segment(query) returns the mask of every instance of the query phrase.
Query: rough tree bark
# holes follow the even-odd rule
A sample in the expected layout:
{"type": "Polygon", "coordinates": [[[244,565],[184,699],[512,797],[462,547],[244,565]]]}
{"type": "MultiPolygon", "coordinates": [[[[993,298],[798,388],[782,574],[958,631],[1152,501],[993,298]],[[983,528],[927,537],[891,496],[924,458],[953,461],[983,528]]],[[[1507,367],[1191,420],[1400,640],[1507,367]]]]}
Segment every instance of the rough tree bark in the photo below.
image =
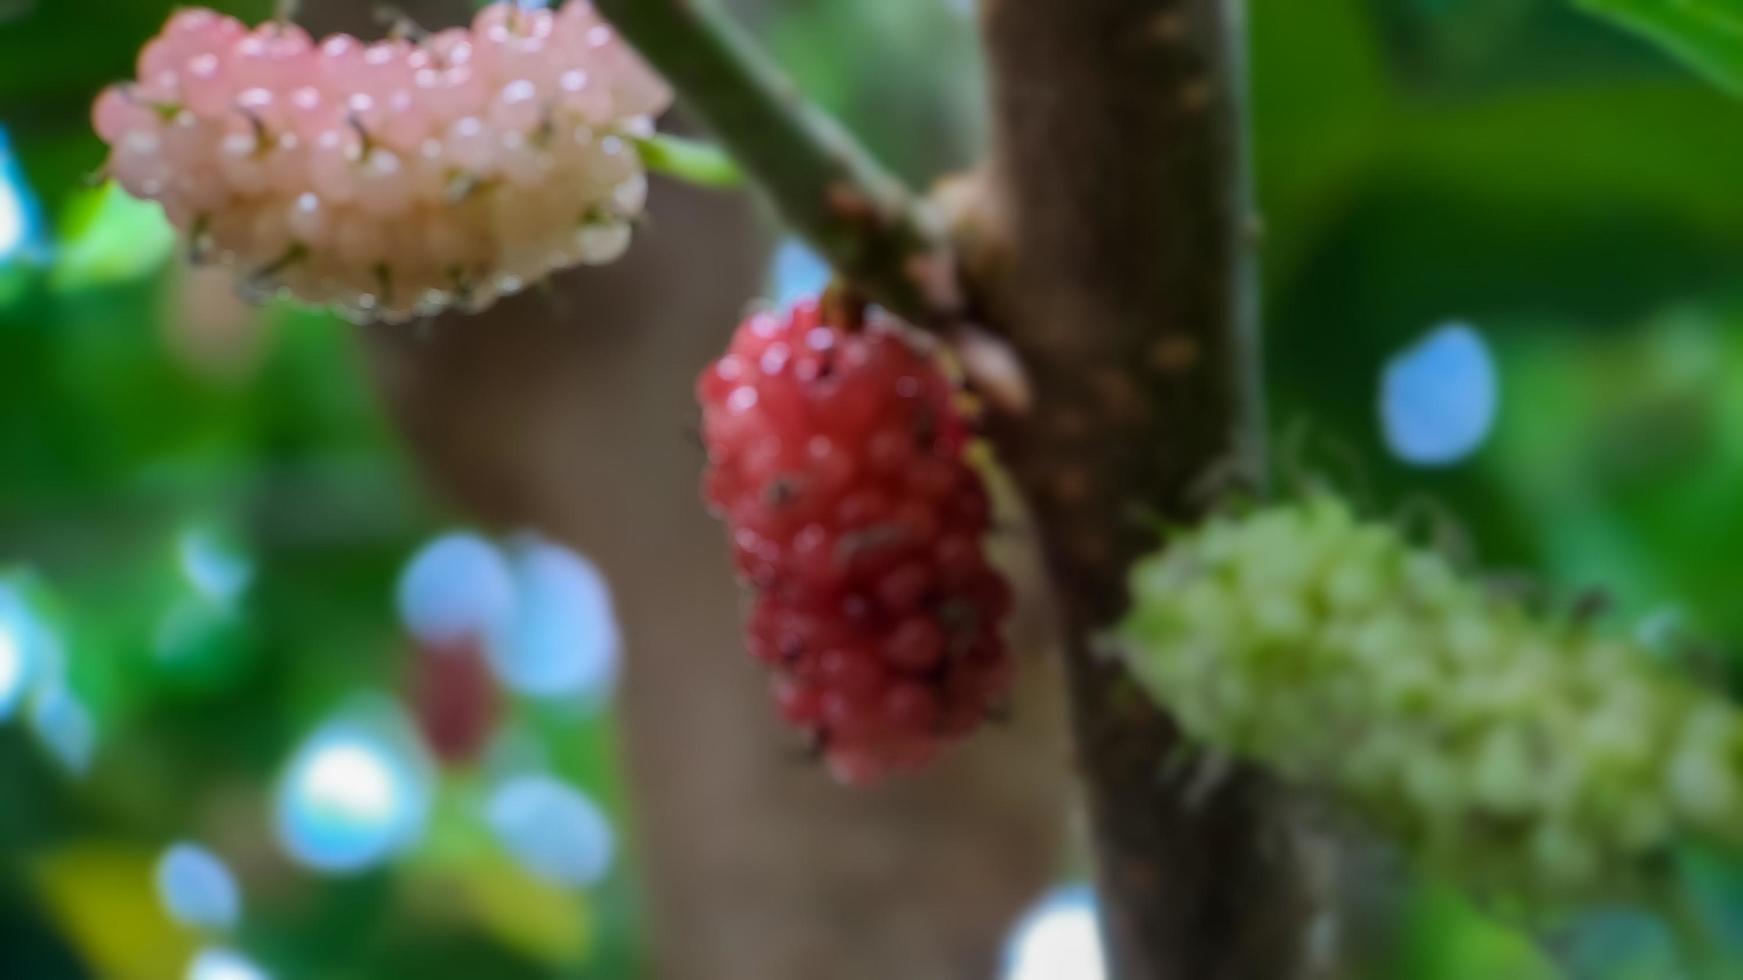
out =
{"type": "Polygon", "coordinates": [[[1107,938],[1115,977],[1268,980],[1298,975],[1303,959],[1304,893],[1274,792],[1257,774],[1235,771],[1207,787],[1188,767],[1163,768],[1179,739],[1168,720],[1137,694],[1118,666],[1097,655],[1096,633],[1117,620],[1126,603],[1125,575],[1132,560],[1155,547],[1161,523],[1188,523],[1203,515],[1208,482],[1232,471],[1258,476],[1262,434],[1243,96],[1243,26],[1240,0],[983,0],[982,18],[992,80],[995,139],[988,221],[970,258],[989,312],[1030,372],[1035,410],[1001,423],[998,444],[1035,509],[1069,624],[1068,664],[1078,757],[1091,809],[1107,938]]]}
{"type": "MultiPolygon", "coordinates": [[[[365,341],[382,397],[433,487],[488,526],[540,528],[598,560],[613,584],[628,648],[621,712],[638,873],[647,887],[653,961],[663,980],[981,980],[994,974],[997,952],[1014,918],[1049,885],[1061,866],[1069,795],[1063,708],[1040,629],[1024,630],[1027,676],[1012,722],[926,776],[867,795],[836,788],[777,724],[761,672],[742,649],[739,603],[722,532],[701,507],[692,378],[719,350],[758,286],[767,239],[745,201],[661,182],[634,250],[617,266],[559,276],[553,289],[508,300],[484,315],[367,331],[365,341]]],[[[346,0],[305,0],[300,20],[313,30],[379,31],[370,5],[346,0]]],[[[428,27],[451,23],[469,11],[464,0],[404,0],[396,5],[428,27]]]]}

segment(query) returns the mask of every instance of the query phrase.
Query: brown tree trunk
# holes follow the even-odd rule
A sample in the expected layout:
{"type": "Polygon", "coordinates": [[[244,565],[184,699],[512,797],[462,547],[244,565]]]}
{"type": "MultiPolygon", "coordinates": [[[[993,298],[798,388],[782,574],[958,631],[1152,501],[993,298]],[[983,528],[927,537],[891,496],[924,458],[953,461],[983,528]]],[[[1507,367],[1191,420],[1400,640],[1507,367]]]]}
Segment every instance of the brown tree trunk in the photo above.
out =
{"type": "MultiPolygon", "coordinates": [[[[646,884],[653,959],[665,980],[980,980],[994,975],[997,951],[1013,920],[1061,870],[1067,790],[1063,707],[1044,629],[1026,629],[1018,645],[1029,653],[1013,720],[924,776],[869,793],[839,790],[776,723],[762,673],[741,647],[740,605],[721,530],[701,508],[692,379],[718,353],[760,281],[767,241],[744,200],[660,183],[634,249],[618,266],[560,276],[552,290],[515,298],[482,315],[367,331],[365,339],[383,398],[432,484],[479,520],[502,528],[536,526],[598,560],[614,587],[627,644],[625,684],[619,704],[639,875],[646,884]]],[[[343,0],[306,0],[303,20],[313,29],[367,29],[367,6],[343,0]]],[[[430,27],[458,19],[465,5],[428,1],[401,5],[430,27]]]]}
{"type": "Polygon", "coordinates": [[[1203,514],[1207,482],[1231,471],[1258,474],[1262,430],[1242,109],[1241,20],[1239,0],[983,0],[983,23],[992,78],[995,146],[991,200],[970,259],[990,314],[1029,370],[1035,408],[1002,424],[999,445],[1036,511],[1071,633],[1067,654],[1078,758],[1088,795],[1113,976],[1122,980],[1277,980],[1301,975],[1304,904],[1296,856],[1272,788],[1251,772],[1237,771],[1207,783],[1203,767],[1168,764],[1179,735],[1098,649],[1097,635],[1118,619],[1126,604],[1125,574],[1133,559],[1154,548],[1163,522],[1190,522],[1203,514]]]}

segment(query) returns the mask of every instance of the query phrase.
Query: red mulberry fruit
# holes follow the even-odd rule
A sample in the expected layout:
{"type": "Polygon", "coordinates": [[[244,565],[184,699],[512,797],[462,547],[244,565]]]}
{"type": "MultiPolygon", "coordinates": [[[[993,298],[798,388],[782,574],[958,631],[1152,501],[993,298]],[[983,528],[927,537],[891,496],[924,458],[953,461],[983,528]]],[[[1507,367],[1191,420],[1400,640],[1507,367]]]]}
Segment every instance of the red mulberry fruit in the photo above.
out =
{"type": "Polygon", "coordinates": [[[835,776],[859,785],[928,763],[945,743],[972,733],[1007,693],[1011,665],[1000,627],[1011,606],[1009,589],[982,552],[990,508],[980,476],[963,458],[971,434],[948,376],[893,323],[877,318],[855,332],[827,322],[817,303],[806,303],[783,315],[758,313],[740,327],[727,354],[704,372],[698,385],[710,464],[704,495],[730,529],[737,568],[757,593],[748,631],[751,651],[774,671],[776,696],[786,721],[812,734],[835,776]]]}

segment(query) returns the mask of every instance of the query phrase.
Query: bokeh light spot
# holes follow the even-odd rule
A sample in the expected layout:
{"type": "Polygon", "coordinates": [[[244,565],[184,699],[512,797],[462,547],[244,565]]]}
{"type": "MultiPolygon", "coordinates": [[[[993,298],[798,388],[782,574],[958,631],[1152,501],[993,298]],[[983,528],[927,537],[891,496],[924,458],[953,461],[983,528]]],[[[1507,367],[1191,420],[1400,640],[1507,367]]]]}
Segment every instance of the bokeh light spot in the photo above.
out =
{"type": "Polygon", "coordinates": [[[291,856],[305,865],[328,873],[352,873],[376,866],[416,841],[423,829],[429,804],[427,771],[407,741],[361,725],[342,723],[328,726],[312,736],[295,757],[278,790],[276,810],[279,839],[291,856]]]}
{"type": "Polygon", "coordinates": [[[9,719],[22,699],[29,675],[29,666],[27,661],[25,640],[18,625],[0,607],[0,722],[9,719]]]}
{"type": "Polygon", "coordinates": [[[1492,352],[1483,337],[1468,324],[1454,322],[1441,326],[1395,356],[1385,365],[1381,383],[1380,410],[1383,432],[1390,451],[1403,462],[1419,466],[1446,466],[1459,462],[1478,450],[1491,432],[1498,413],[1500,395],[1498,374],[1492,352]]]}
{"type": "Polygon", "coordinates": [[[0,127],[0,264],[22,257],[31,257],[31,253],[39,246],[42,227],[40,208],[12,151],[8,135],[4,127],[0,127]]]}
{"type": "Polygon", "coordinates": [[[785,308],[803,299],[820,293],[828,284],[832,274],[829,265],[820,258],[816,252],[799,239],[788,239],[779,245],[772,258],[769,273],[769,290],[777,306],[785,308]]]}
{"type": "Polygon", "coordinates": [[[185,577],[199,595],[216,604],[229,605],[241,598],[253,579],[253,567],[246,557],[210,529],[198,528],[185,531],[177,538],[177,560],[185,577]]]}
{"type": "Polygon", "coordinates": [[[511,550],[517,597],[515,613],[492,637],[487,649],[492,667],[505,686],[518,693],[538,697],[579,697],[602,702],[614,686],[618,665],[620,638],[609,587],[595,566],[569,550],[538,537],[529,536],[516,541],[511,550]]]}
{"type": "Polygon", "coordinates": [[[243,956],[231,950],[219,948],[210,948],[201,951],[191,963],[186,975],[186,980],[269,980],[269,975],[243,956]]]}
{"type": "Polygon", "coordinates": [[[412,559],[401,574],[397,592],[397,603],[401,620],[412,635],[426,644],[441,646],[465,639],[483,637],[506,622],[514,611],[516,599],[513,575],[505,558],[495,544],[476,534],[456,531],[431,540],[412,559]]]}
{"type": "Polygon", "coordinates": [[[56,652],[50,649],[54,641],[21,592],[10,584],[0,581],[0,722],[10,719],[17,711],[32,686],[41,682],[51,669],[58,668],[56,652]]]}
{"type": "Polygon", "coordinates": [[[531,873],[561,885],[580,887],[592,885],[604,878],[611,866],[615,846],[614,835],[606,817],[583,793],[561,781],[548,776],[532,775],[509,779],[495,790],[488,804],[487,821],[504,848],[531,873]]]}
{"type": "Polygon", "coordinates": [[[1104,980],[1106,973],[1093,893],[1088,888],[1068,888],[1054,893],[1023,918],[1017,927],[1007,948],[1004,980],[1104,980]]]}
{"type": "Polygon", "coordinates": [[[20,250],[25,238],[24,218],[19,189],[8,179],[0,183],[0,260],[10,259],[20,250]]]}
{"type": "Polygon", "coordinates": [[[241,892],[231,871],[217,855],[198,845],[184,842],[173,845],[164,852],[156,865],[155,882],[159,897],[171,917],[181,924],[200,929],[225,930],[233,928],[241,915],[241,892]]]}

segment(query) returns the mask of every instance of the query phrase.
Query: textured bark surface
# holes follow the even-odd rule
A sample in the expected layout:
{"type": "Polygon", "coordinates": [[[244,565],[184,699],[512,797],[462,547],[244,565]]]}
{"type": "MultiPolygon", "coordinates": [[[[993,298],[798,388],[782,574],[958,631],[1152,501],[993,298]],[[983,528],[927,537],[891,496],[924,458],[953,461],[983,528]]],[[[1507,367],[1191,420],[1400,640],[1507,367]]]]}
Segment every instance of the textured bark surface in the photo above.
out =
{"type": "MultiPolygon", "coordinates": [[[[1047,887],[1063,864],[1069,769],[1061,688],[1043,625],[1030,621],[1019,631],[1026,678],[1009,724],[991,731],[926,775],[869,794],[838,789],[776,722],[762,673],[742,648],[740,607],[722,532],[701,507],[692,378],[722,347],[760,281],[768,242],[743,197],[692,191],[663,181],[655,186],[649,218],[622,264],[560,276],[554,289],[517,297],[480,316],[366,331],[365,342],[383,399],[433,486],[475,520],[501,527],[539,527],[598,560],[613,584],[629,649],[620,707],[634,824],[628,833],[648,898],[651,956],[664,980],[982,980],[993,975],[997,951],[1015,917],[1047,887]]],[[[301,21],[314,30],[378,31],[369,5],[343,0],[305,0],[301,21]]],[[[457,0],[418,0],[397,5],[429,27],[454,22],[468,7],[457,0]]]]}
{"type": "Polygon", "coordinates": [[[1297,863],[1268,785],[1243,770],[1207,781],[1203,765],[1167,764],[1178,734],[1106,658],[1098,656],[1095,636],[1122,613],[1129,563],[1156,546],[1161,523],[1194,521],[1209,501],[1208,487],[1231,472],[1257,473],[1262,411],[1258,399],[1244,140],[1240,125],[1239,4],[1222,0],[983,0],[983,24],[992,76],[995,138],[990,205],[969,258],[988,313],[1028,367],[1035,408],[1001,425],[999,446],[1037,513],[1072,635],[1067,661],[1078,756],[1089,800],[1114,977],[1124,980],[1275,980],[1299,975],[1303,913],[1297,863]]]}

